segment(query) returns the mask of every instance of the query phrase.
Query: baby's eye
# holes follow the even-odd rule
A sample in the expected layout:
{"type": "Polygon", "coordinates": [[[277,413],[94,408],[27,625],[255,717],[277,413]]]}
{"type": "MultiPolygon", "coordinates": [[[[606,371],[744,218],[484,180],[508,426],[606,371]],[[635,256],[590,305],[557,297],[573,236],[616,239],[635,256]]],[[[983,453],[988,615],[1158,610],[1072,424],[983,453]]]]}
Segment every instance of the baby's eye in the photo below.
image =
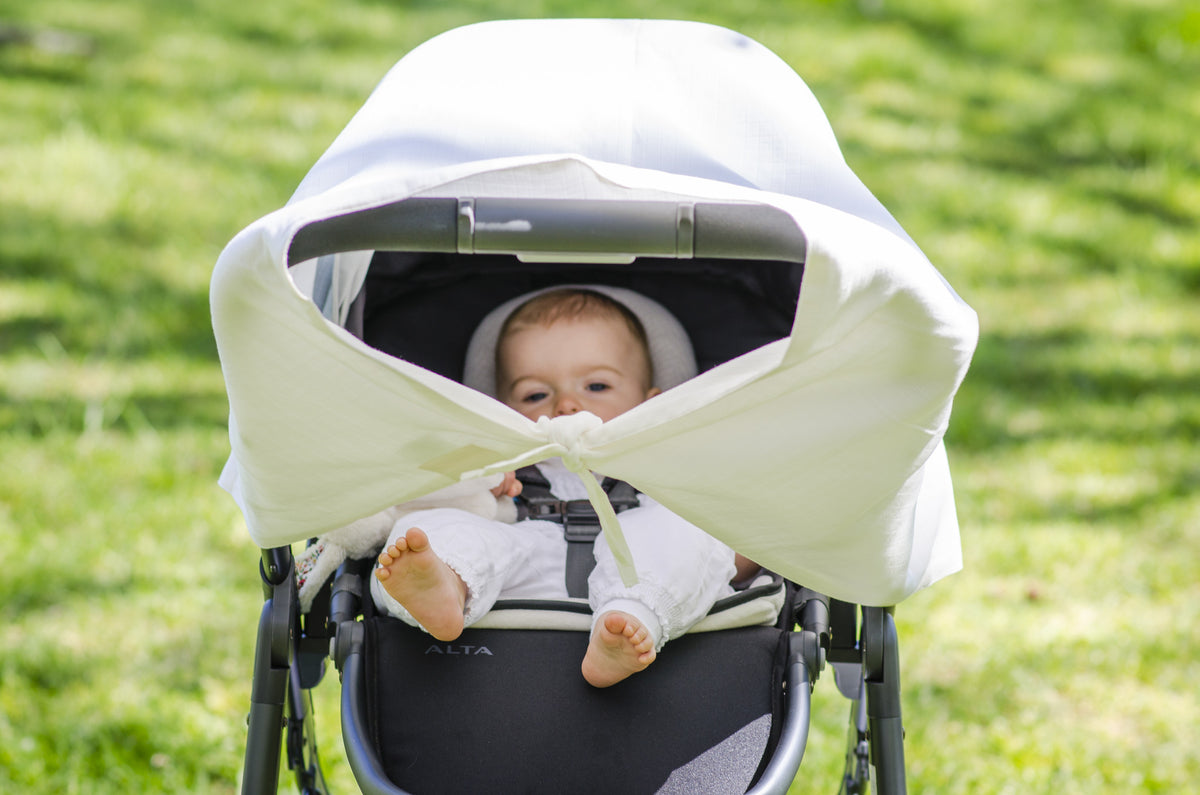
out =
{"type": "Polygon", "coordinates": [[[595,382],[587,384],[586,389],[591,392],[601,392],[611,388],[608,384],[601,382],[595,382]]]}
{"type": "Polygon", "coordinates": [[[536,403],[546,399],[548,395],[546,392],[539,391],[537,392],[530,393],[521,398],[521,401],[525,403],[536,403]]]}

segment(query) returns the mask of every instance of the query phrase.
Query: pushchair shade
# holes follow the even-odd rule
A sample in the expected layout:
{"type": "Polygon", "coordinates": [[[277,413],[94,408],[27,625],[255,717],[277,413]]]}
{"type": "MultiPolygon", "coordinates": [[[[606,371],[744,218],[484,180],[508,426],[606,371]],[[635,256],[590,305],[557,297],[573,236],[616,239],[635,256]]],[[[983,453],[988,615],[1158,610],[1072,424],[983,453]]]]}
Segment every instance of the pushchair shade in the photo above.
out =
{"type": "Polygon", "coordinates": [[[799,78],[767,50],[729,31],[688,22],[495,22],[448,33],[415,50],[396,67],[310,173],[287,206],[250,226],[232,241],[218,261],[212,288],[214,326],[230,398],[232,456],[223,480],[242,506],[252,536],[263,547],[292,543],[458,480],[554,456],[629,483],[776,572],[845,600],[890,605],[960,567],[959,542],[942,436],[976,338],[976,318],[845,165],[823,114],[799,78]],[[531,422],[494,400],[437,373],[369,347],[341,328],[379,248],[501,252],[529,261],[617,263],[648,256],[691,261],[710,243],[721,251],[738,212],[769,219],[762,226],[778,231],[758,257],[793,261],[796,308],[790,335],[730,360],[602,425],[531,422]],[[606,223],[594,211],[632,202],[654,211],[616,214],[638,220],[595,242],[586,230],[606,223]],[[468,78],[494,85],[465,101],[460,89],[468,78]],[[585,214],[550,211],[540,220],[531,213],[557,203],[585,214]],[[535,59],[521,43],[534,37],[544,46],[535,59]],[[395,222],[415,208],[419,223],[395,222]],[[582,254],[558,251],[575,241],[582,254]]]}

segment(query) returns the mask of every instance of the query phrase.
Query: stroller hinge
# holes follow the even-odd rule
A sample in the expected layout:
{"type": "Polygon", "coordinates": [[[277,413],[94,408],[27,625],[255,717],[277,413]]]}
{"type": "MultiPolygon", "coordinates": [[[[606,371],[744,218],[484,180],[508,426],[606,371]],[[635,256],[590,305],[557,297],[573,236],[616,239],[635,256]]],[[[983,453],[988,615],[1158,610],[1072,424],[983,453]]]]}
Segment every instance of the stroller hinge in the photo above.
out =
{"type": "Polygon", "coordinates": [[[283,583],[293,574],[292,569],[294,564],[291,547],[280,547],[261,549],[260,576],[263,582],[265,598],[271,598],[274,587],[283,583]]]}
{"type": "Polygon", "coordinates": [[[793,632],[790,637],[792,658],[804,659],[810,679],[810,684],[814,685],[824,669],[830,646],[830,627],[829,598],[821,593],[802,587],[795,598],[794,618],[799,628],[799,632],[793,632]]]}

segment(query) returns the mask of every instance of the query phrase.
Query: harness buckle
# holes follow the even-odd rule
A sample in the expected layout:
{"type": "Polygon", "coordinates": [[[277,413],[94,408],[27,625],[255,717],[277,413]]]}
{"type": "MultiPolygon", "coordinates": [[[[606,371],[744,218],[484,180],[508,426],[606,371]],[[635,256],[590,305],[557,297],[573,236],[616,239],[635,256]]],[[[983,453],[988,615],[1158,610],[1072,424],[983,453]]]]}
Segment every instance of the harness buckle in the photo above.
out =
{"type": "Polygon", "coordinates": [[[592,543],[600,532],[601,528],[599,520],[589,501],[585,499],[565,501],[561,503],[561,519],[564,529],[564,537],[568,542],[581,543],[592,543]]]}

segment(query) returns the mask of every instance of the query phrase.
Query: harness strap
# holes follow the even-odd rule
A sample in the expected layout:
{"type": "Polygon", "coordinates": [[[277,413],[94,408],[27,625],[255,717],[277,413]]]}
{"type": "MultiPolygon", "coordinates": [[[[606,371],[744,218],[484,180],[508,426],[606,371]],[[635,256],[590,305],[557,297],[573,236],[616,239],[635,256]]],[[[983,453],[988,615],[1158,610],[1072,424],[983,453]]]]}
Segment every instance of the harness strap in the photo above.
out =
{"type": "MultiPolygon", "coordinates": [[[[517,470],[516,475],[523,485],[522,494],[517,498],[518,518],[548,520],[562,524],[567,547],[565,580],[568,596],[575,598],[586,598],[588,594],[587,580],[595,565],[593,545],[601,530],[601,522],[588,499],[560,500],[550,492],[550,484],[534,465],[517,470]]],[[[627,483],[606,477],[601,485],[616,513],[639,505],[636,491],[627,483]]]]}

